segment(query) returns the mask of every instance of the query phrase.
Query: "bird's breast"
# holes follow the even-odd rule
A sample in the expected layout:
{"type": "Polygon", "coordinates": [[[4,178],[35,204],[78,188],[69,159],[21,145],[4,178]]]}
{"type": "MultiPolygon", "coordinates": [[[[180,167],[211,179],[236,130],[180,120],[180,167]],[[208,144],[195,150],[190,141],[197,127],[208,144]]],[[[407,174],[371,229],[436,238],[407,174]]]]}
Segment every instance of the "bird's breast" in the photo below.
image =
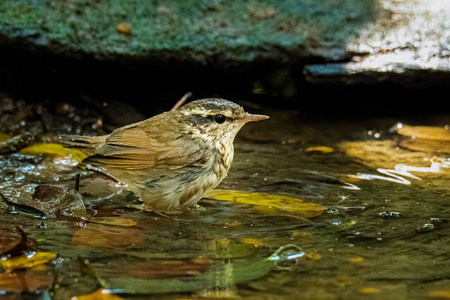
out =
{"type": "Polygon", "coordinates": [[[218,156],[218,166],[221,170],[218,170],[219,176],[221,178],[225,177],[226,174],[231,166],[231,164],[233,160],[234,154],[234,148],[232,142],[230,143],[226,141],[219,141],[216,145],[217,152],[218,156]]]}

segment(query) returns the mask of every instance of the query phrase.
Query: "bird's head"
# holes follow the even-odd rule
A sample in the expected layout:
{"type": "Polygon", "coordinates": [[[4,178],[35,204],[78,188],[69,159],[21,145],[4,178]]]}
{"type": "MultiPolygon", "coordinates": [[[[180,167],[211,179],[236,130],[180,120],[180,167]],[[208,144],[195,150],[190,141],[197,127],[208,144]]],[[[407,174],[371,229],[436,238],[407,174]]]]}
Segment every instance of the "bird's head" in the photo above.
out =
{"type": "Polygon", "coordinates": [[[235,103],[227,100],[215,98],[207,98],[209,99],[204,99],[193,101],[179,108],[178,111],[181,115],[183,120],[192,133],[203,135],[210,139],[218,141],[219,140],[228,139],[232,142],[235,136],[242,126],[248,122],[264,120],[270,117],[263,115],[258,115],[246,113],[242,107],[235,103]]]}

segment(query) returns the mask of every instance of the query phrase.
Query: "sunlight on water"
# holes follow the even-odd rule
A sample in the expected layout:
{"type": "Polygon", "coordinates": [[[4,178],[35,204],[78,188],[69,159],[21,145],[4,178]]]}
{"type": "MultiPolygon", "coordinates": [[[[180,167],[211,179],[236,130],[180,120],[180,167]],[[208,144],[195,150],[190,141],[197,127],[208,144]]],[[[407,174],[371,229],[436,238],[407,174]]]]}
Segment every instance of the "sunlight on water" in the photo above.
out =
{"type": "Polygon", "coordinates": [[[433,173],[441,173],[443,168],[449,168],[450,164],[450,159],[434,158],[430,160],[432,166],[428,167],[417,167],[400,164],[395,165],[394,169],[388,169],[378,168],[377,171],[382,174],[387,175],[387,176],[378,175],[370,174],[363,174],[359,173],[356,175],[347,175],[348,177],[366,180],[372,180],[376,179],[388,181],[401,184],[410,185],[411,181],[405,178],[406,177],[411,178],[417,180],[421,180],[421,178],[410,173],[410,172],[433,173]]]}

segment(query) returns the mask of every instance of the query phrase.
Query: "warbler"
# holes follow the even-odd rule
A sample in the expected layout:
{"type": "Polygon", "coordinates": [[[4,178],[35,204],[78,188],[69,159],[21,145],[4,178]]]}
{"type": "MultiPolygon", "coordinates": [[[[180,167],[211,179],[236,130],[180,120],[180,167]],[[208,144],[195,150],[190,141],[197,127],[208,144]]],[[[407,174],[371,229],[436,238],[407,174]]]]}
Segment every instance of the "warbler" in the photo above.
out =
{"type": "Polygon", "coordinates": [[[246,113],[242,107],[231,101],[215,98],[209,98],[190,102],[175,110],[165,112],[140,122],[118,128],[108,135],[94,136],[60,135],[60,141],[66,148],[77,148],[89,156],[83,161],[89,168],[103,173],[124,183],[127,190],[132,192],[143,201],[148,210],[165,213],[180,212],[197,203],[205,193],[214,188],[225,178],[233,160],[234,152],[233,142],[237,133],[246,122],[265,120],[269,116],[246,113]]]}

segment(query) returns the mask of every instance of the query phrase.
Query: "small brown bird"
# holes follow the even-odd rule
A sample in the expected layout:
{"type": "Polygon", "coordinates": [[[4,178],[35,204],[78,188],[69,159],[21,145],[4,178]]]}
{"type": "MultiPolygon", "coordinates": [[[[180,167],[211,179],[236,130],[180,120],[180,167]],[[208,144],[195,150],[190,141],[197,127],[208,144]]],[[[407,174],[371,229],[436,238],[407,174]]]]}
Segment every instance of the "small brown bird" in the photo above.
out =
{"type": "Polygon", "coordinates": [[[150,210],[167,213],[182,211],[198,202],[206,192],[216,187],[225,177],[231,165],[234,154],[233,142],[236,135],[245,123],[267,119],[268,116],[246,113],[242,107],[230,101],[222,99],[211,98],[193,101],[176,110],[165,112],[143,121],[116,129],[111,134],[103,136],[87,136],[61,135],[60,140],[65,147],[79,149],[89,156],[83,162],[93,169],[97,169],[126,184],[127,189],[139,197],[150,210]]]}

